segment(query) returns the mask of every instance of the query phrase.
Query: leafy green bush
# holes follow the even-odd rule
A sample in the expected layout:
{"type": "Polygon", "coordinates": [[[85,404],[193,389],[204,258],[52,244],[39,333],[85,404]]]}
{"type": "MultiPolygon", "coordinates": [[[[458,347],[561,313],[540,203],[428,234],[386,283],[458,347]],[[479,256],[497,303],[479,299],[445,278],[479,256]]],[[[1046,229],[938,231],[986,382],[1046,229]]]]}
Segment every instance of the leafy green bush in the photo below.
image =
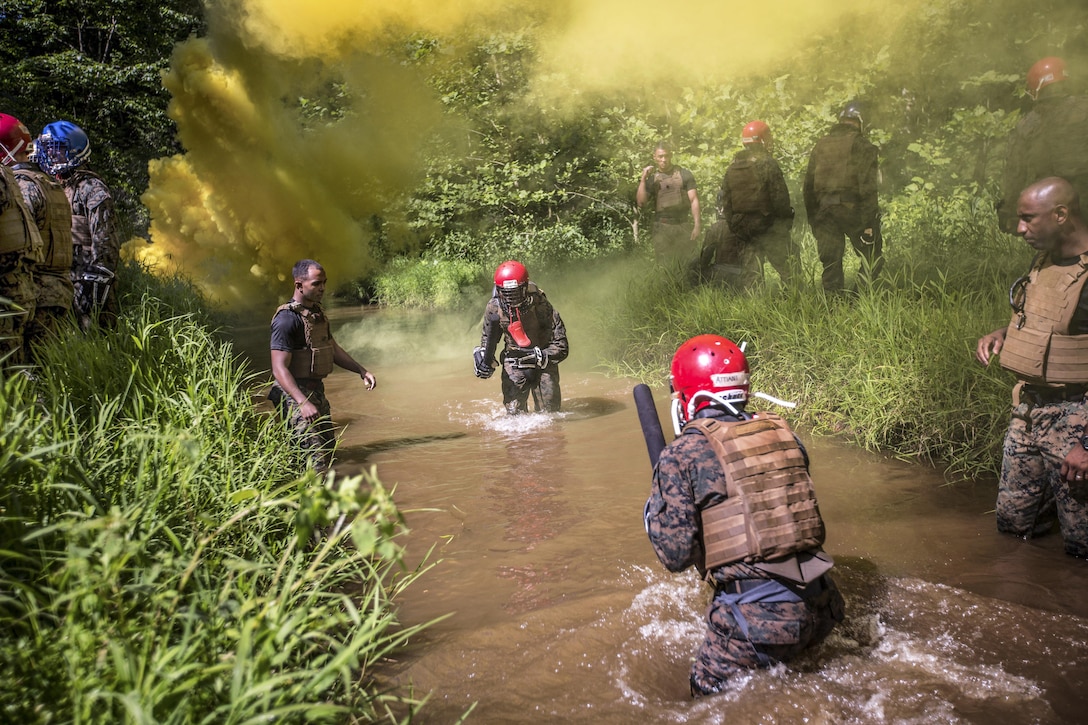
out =
{"type": "Polygon", "coordinates": [[[481,275],[481,267],[461,259],[433,260],[417,260],[406,258],[396,258],[375,278],[375,297],[380,304],[410,307],[435,308],[454,308],[464,305],[476,292],[481,275]]]}
{"type": "Polygon", "coordinates": [[[406,571],[397,537],[404,529],[399,512],[373,472],[340,481],[301,471],[303,464],[279,419],[256,411],[250,394],[255,381],[236,363],[229,345],[219,342],[189,314],[160,318],[164,305],[146,295],[114,329],[74,335],[47,345],[33,381],[19,374],[4,379],[0,398],[0,549],[6,552],[0,578],[0,714],[9,722],[251,722],[258,718],[290,722],[368,722],[419,707],[409,697],[383,691],[370,680],[371,668],[421,629],[398,627],[393,599],[423,571],[406,571]]]}
{"type": "Polygon", "coordinates": [[[829,297],[817,291],[756,286],[743,294],[708,285],[692,289],[680,277],[636,275],[641,279],[628,285],[626,299],[603,324],[601,339],[612,339],[606,351],[610,370],[664,386],[671,357],[682,341],[699,333],[717,333],[746,344],[752,371],[752,388],[799,404],[788,417],[819,434],[840,434],[867,448],[891,451],[900,456],[947,464],[949,476],[975,476],[997,472],[1003,430],[1007,424],[1012,376],[995,366],[984,368],[973,359],[977,338],[1007,321],[1006,293],[1009,275],[993,270],[968,289],[944,279],[914,283],[902,277],[887,279],[853,297],[829,297]]]}

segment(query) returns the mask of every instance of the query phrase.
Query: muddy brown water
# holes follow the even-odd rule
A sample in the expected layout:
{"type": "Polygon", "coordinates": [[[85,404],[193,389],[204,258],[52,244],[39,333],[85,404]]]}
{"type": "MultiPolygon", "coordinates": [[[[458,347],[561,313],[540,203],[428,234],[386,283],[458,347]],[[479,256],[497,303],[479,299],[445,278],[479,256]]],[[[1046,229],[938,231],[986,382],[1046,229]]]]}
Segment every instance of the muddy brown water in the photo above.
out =
{"type": "MultiPolygon", "coordinates": [[[[1065,556],[1057,534],[1028,542],[995,533],[993,512],[994,480],[947,485],[940,472],[799,432],[811,455],[813,475],[828,533],[826,548],[836,559],[835,575],[847,601],[848,619],[822,646],[796,662],[736,678],[724,694],[695,701],[687,693],[687,670],[701,639],[708,588],[692,572],[673,576],[658,563],[643,530],[641,511],[649,489],[650,465],[631,394],[635,381],[606,376],[594,367],[592,341],[571,330],[572,358],[562,365],[563,412],[510,418],[503,413],[497,376],[484,382],[472,375],[471,350],[478,339],[475,316],[342,311],[333,316],[336,339],[378,376],[378,389],[367,393],[358,378],[338,369],[326,383],[336,422],[343,428],[337,469],[348,474],[373,465],[394,494],[411,530],[405,541],[412,565],[430,552],[435,566],[400,597],[400,617],[406,625],[447,617],[428,629],[378,674],[389,685],[409,685],[428,699],[418,723],[451,723],[472,708],[467,723],[975,723],[1088,723],[1088,562],[1065,556]]],[[[266,329],[238,331],[237,345],[267,370],[266,329]]],[[[665,390],[655,389],[659,413],[668,438],[672,438],[665,390]]]]}

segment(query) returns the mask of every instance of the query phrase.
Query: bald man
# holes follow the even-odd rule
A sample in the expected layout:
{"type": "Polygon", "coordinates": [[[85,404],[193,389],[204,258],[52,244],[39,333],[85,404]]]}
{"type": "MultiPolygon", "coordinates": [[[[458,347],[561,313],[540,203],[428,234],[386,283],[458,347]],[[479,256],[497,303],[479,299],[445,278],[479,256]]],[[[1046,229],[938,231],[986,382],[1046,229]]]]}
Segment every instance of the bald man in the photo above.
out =
{"type": "Polygon", "coordinates": [[[1052,176],[1024,188],[1017,201],[1017,232],[1036,252],[1030,271],[1014,283],[1011,296],[1013,314],[1009,325],[979,339],[975,357],[986,366],[999,352],[1001,366],[1016,373],[1020,380],[1014,389],[1012,417],[1004,443],[1003,460],[996,509],[998,530],[1026,538],[1047,533],[1057,518],[1067,554],[1088,559],[1088,439],[1086,407],[1088,384],[1088,229],[1082,217],[1077,193],[1067,180],[1052,176]]]}

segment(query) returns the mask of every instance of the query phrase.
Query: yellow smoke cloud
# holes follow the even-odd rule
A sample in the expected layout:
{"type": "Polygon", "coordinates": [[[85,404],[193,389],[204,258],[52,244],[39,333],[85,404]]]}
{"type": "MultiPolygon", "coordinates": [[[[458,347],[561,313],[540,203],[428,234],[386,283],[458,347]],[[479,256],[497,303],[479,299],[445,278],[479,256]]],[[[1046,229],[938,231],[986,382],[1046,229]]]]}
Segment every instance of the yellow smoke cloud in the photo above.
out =
{"type": "Polygon", "coordinates": [[[375,266],[369,251],[374,217],[386,211],[392,200],[418,182],[421,146],[443,123],[442,109],[418,73],[378,52],[391,37],[414,32],[450,37],[532,19],[542,34],[540,78],[562,77],[566,93],[684,85],[744,72],[766,72],[773,61],[821,28],[830,29],[840,14],[865,11],[872,0],[839,0],[834,4],[795,0],[768,2],[753,11],[751,3],[692,0],[676,7],[648,0],[558,0],[545,4],[522,0],[398,0],[325,0],[304,4],[282,0],[221,0],[208,4],[209,36],[179,44],[164,80],[185,154],[151,163],[151,186],[142,198],[151,212],[151,245],[145,245],[142,256],[189,275],[215,299],[232,304],[264,302],[291,293],[286,280],[293,262],[306,256],[326,265],[332,285],[365,275],[375,266]],[[325,98],[340,83],[351,105],[339,119],[308,122],[300,111],[298,98],[325,98]]]}

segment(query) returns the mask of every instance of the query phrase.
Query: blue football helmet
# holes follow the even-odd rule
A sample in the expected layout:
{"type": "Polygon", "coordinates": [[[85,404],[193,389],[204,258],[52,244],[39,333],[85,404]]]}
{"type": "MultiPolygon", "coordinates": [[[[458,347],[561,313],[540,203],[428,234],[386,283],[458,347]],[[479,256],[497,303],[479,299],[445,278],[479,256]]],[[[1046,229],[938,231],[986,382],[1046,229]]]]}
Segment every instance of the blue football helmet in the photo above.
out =
{"type": "Polygon", "coordinates": [[[91,151],[89,140],[85,132],[72,122],[61,120],[46,125],[34,144],[34,160],[47,173],[54,175],[65,175],[84,163],[90,157],[91,151]]]}

